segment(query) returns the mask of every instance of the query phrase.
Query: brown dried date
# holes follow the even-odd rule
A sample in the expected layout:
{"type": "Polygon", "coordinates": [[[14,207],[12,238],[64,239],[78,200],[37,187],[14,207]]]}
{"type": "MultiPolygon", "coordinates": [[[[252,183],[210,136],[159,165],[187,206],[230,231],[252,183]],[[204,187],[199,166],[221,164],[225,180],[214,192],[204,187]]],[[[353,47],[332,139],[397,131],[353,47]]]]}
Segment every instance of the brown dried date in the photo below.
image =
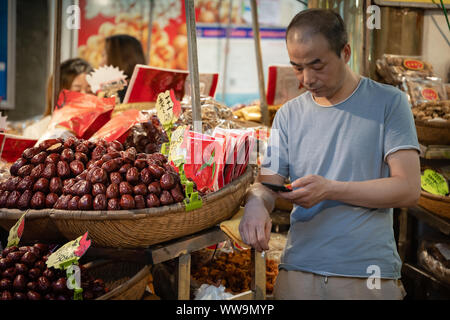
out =
{"type": "Polygon", "coordinates": [[[61,160],[64,161],[68,162],[69,163],[76,159],[75,158],[73,150],[69,148],[65,148],[61,153],[61,160]]]}
{"type": "Polygon", "coordinates": [[[133,191],[134,195],[140,195],[144,196],[147,195],[148,191],[147,186],[144,184],[139,184],[135,186],[134,185],[133,191]]]}
{"type": "Polygon", "coordinates": [[[97,160],[101,159],[103,155],[107,152],[107,150],[104,146],[100,145],[97,145],[92,152],[91,157],[93,160],[97,160]]]}
{"type": "Polygon", "coordinates": [[[85,180],[87,180],[88,172],[88,171],[86,168],[84,171],[77,176],[75,178],[76,181],[85,180]]]}
{"type": "Polygon", "coordinates": [[[119,169],[125,162],[123,161],[125,160],[120,157],[116,158],[115,158],[110,161],[114,161],[118,167],[119,169]]]}
{"type": "Polygon", "coordinates": [[[75,154],[75,160],[81,161],[83,164],[87,164],[88,160],[89,160],[88,157],[85,153],[77,152],[75,154]]]}
{"type": "Polygon", "coordinates": [[[59,197],[58,196],[56,193],[49,193],[46,197],[46,198],[45,202],[46,208],[53,208],[57,201],[59,197]]]}
{"type": "Polygon", "coordinates": [[[45,163],[54,163],[56,165],[59,160],[60,162],[60,155],[56,153],[50,153],[52,154],[48,155],[45,161],[45,163]]]}
{"type": "Polygon", "coordinates": [[[90,210],[92,209],[92,205],[93,201],[92,196],[89,194],[84,194],[80,199],[78,205],[78,209],[83,210],[90,210]]]}
{"type": "Polygon", "coordinates": [[[140,170],[141,170],[147,167],[147,160],[145,159],[138,159],[134,162],[134,166],[140,170]]]}
{"type": "Polygon", "coordinates": [[[106,209],[111,210],[119,210],[121,209],[120,204],[120,203],[119,199],[115,198],[113,198],[108,200],[108,208],[106,209]]]}
{"type": "Polygon", "coordinates": [[[175,187],[175,180],[172,174],[168,173],[164,173],[166,174],[163,174],[160,180],[160,184],[162,189],[167,190],[169,190],[175,187]]]}
{"type": "Polygon", "coordinates": [[[86,165],[86,169],[91,169],[93,167],[94,161],[93,160],[89,160],[86,165]]]}
{"type": "Polygon", "coordinates": [[[142,209],[146,208],[146,201],[143,195],[135,195],[134,199],[135,201],[135,208],[138,209],[142,209]]]}
{"type": "Polygon", "coordinates": [[[46,197],[44,193],[40,191],[37,191],[33,196],[30,202],[30,204],[31,208],[36,209],[41,209],[45,207],[45,203],[46,197]]]}
{"type": "Polygon", "coordinates": [[[30,202],[33,195],[33,192],[30,190],[25,190],[18,200],[17,203],[17,207],[22,210],[26,209],[30,207],[30,202]]]}
{"type": "Polygon", "coordinates": [[[115,140],[109,143],[109,148],[111,148],[117,151],[123,151],[124,149],[122,143],[118,142],[120,141],[115,140]]]}
{"type": "Polygon", "coordinates": [[[120,169],[120,167],[116,161],[114,160],[110,160],[106,162],[100,167],[103,169],[107,172],[109,173],[115,171],[116,171],[120,169]]]}
{"type": "Polygon", "coordinates": [[[44,166],[46,165],[42,163],[40,164],[39,164],[32,169],[30,176],[31,177],[35,179],[41,178],[46,166],[44,166]]]}
{"type": "Polygon", "coordinates": [[[110,175],[110,179],[111,183],[117,184],[118,185],[123,181],[122,176],[119,172],[111,172],[110,175]]]}
{"type": "Polygon", "coordinates": [[[34,179],[30,176],[26,176],[17,184],[16,189],[17,190],[20,192],[24,192],[26,190],[31,190],[34,184],[34,179]]]}
{"type": "Polygon", "coordinates": [[[150,172],[155,179],[159,179],[163,176],[164,172],[164,169],[161,167],[157,165],[153,164],[149,164],[148,167],[148,168],[150,171],[150,172]]]}
{"type": "Polygon", "coordinates": [[[59,161],[57,164],[57,174],[60,178],[64,179],[69,177],[71,173],[70,167],[68,163],[65,161],[59,161]]]}
{"type": "Polygon", "coordinates": [[[104,154],[101,158],[102,161],[105,162],[109,161],[113,159],[111,155],[109,154],[104,154]]]}
{"type": "Polygon", "coordinates": [[[77,147],[76,146],[80,143],[79,140],[75,137],[70,137],[64,142],[64,146],[65,148],[69,148],[73,149],[77,147]]]}
{"type": "Polygon", "coordinates": [[[121,196],[120,203],[120,207],[125,210],[128,210],[135,209],[135,202],[134,197],[128,194],[125,194],[121,196]]]}
{"type": "Polygon", "coordinates": [[[78,152],[81,152],[86,154],[89,153],[89,148],[85,143],[81,143],[77,145],[75,149],[77,153],[78,152]]]}
{"type": "Polygon", "coordinates": [[[9,196],[10,192],[8,191],[3,191],[1,195],[0,196],[0,207],[2,207],[2,208],[6,206],[6,202],[9,196]]]}
{"type": "Polygon", "coordinates": [[[140,173],[140,181],[146,185],[150,184],[153,180],[153,178],[151,174],[149,169],[148,168],[144,168],[140,173]]]}
{"type": "Polygon", "coordinates": [[[9,178],[8,178],[5,184],[5,188],[6,190],[11,192],[17,189],[18,184],[22,181],[22,178],[20,177],[11,177],[9,178]]]}
{"type": "Polygon", "coordinates": [[[22,153],[22,157],[28,160],[32,159],[33,157],[41,151],[38,147],[30,147],[32,148],[28,148],[22,153]]]}
{"type": "Polygon", "coordinates": [[[163,190],[160,196],[160,201],[162,205],[168,205],[174,203],[174,200],[170,192],[166,190],[163,190]]]}
{"type": "Polygon", "coordinates": [[[182,191],[180,186],[178,185],[176,185],[176,187],[170,190],[170,192],[175,202],[181,202],[183,201],[185,197],[182,191]]]}
{"type": "Polygon", "coordinates": [[[94,197],[100,194],[106,194],[106,186],[104,184],[100,183],[97,183],[93,185],[92,190],[92,194],[94,197]]]}
{"type": "Polygon", "coordinates": [[[152,193],[146,197],[146,204],[148,208],[157,207],[161,206],[160,205],[160,201],[157,195],[152,193]]]}
{"type": "Polygon", "coordinates": [[[74,196],[69,200],[67,208],[69,210],[78,210],[79,203],[80,197],[78,196],[74,196]]]}
{"type": "Polygon", "coordinates": [[[13,176],[17,175],[19,169],[28,163],[28,161],[27,160],[23,158],[20,158],[16,160],[10,168],[10,174],[13,176]]]}
{"type": "Polygon", "coordinates": [[[49,191],[49,180],[45,178],[41,178],[37,180],[33,187],[33,191],[36,192],[41,191],[39,192],[46,193],[49,191]]]}
{"type": "Polygon", "coordinates": [[[27,164],[29,165],[22,166],[18,171],[17,174],[18,176],[23,177],[30,175],[32,170],[35,167],[31,164],[27,164]]]}
{"type": "Polygon", "coordinates": [[[117,198],[121,195],[120,194],[119,185],[113,183],[109,185],[106,190],[106,196],[108,199],[117,198]]]}
{"type": "Polygon", "coordinates": [[[66,210],[67,210],[69,201],[73,197],[70,195],[61,195],[58,199],[54,206],[55,209],[66,210]]]}
{"type": "Polygon", "coordinates": [[[76,176],[82,173],[85,169],[83,162],[82,162],[79,160],[75,160],[71,162],[70,163],[70,169],[72,173],[72,174],[76,176]]]}
{"type": "Polygon", "coordinates": [[[46,149],[47,152],[50,153],[56,153],[60,154],[64,148],[62,143],[57,143],[53,145],[46,149]]]}
{"type": "Polygon", "coordinates": [[[163,163],[163,164],[167,162],[167,160],[166,156],[160,153],[152,153],[154,154],[150,154],[148,157],[149,160],[153,159],[163,163]]]}
{"type": "Polygon", "coordinates": [[[131,169],[132,165],[128,163],[123,165],[122,165],[120,169],[119,168],[119,173],[124,174],[122,175],[126,175],[127,172],[130,167],[131,169]]]}
{"type": "Polygon", "coordinates": [[[53,163],[48,163],[45,168],[42,174],[42,178],[43,177],[47,179],[51,179],[51,178],[56,176],[57,174],[56,165],[53,163]]]}
{"type": "Polygon", "coordinates": [[[39,144],[39,148],[42,150],[45,150],[58,143],[61,143],[61,141],[62,140],[54,138],[56,139],[49,139],[44,141],[39,144]]]}
{"type": "Polygon", "coordinates": [[[116,151],[111,151],[113,152],[108,152],[108,155],[113,159],[121,157],[121,156],[120,152],[116,151]]]}
{"type": "Polygon", "coordinates": [[[97,183],[101,183],[106,184],[108,179],[108,176],[107,171],[101,168],[95,168],[93,169],[92,170],[91,177],[91,181],[93,184],[97,183]]]}
{"type": "Polygon", "coordinates": [[[44,151],[41,152],[37,154],[30,160],[31,164],[38,165],[36,164],[44,163],[46,158],[47,158],[47,153],[44,151]]]}
{"type": "Polygon", "coordinates": [[[70,194],[70,190],[73,185],[74,184],[76,183],[75,179],[68,179],[63,182],[63,188],[62,190],[63,194],[70,194]]]}
{"type": "Polygon", "coordinates": [[[119,191],[121,195],[130,194],[130,196],[133,192],[133,189],[129,182],[125,182],[127,181],[122,181],[119,185],[119,191]]]}
{"type": "Polygon", "coordinates": [[[151,193],[152,193],[158,196],[161,194],[161,189],[160,182],[158,181],[157,181],[150,183],[148,186],[148,192],[151,193]]]}
{"type": "Polygon", "coordinates": [[[16,208],[17,204],[18,201],[21,196],[21,194],[20,192],[15,190],[11,192],[7,200],[6,205],[7,208],[16,208]]]}
{"type": "Polygon", "coordinates": [[[53,193],[60,195],[62,193],[63,185],[61,178],[57,177],[52,177],[49,184],[49,190],[52,194],[53,193]]]}
{"type": "Polygon", "coordinates": [[[93,204],[93,209],[96,210],[106,210],[107,208],[107,199],[105,195],[103,194],[97,194],[99,195],[95,196],[93,204]]]}
{"type": "Polygon", "coordinates": [[[82,196],[86,194],[90,194],[92,189],[92,185],[91,182],[84,180],[82,180],[77,182],[71,187],[71,191],[72,195],[77,195],[81,197],[82,196]]]}
{"type": "Polygon", "coordinates": [[[132,167],[127,171],[126,176],[126,180],[131,184],[137,184],[139,181],[139,172],[137,168],[133,167],[132,167]]]}

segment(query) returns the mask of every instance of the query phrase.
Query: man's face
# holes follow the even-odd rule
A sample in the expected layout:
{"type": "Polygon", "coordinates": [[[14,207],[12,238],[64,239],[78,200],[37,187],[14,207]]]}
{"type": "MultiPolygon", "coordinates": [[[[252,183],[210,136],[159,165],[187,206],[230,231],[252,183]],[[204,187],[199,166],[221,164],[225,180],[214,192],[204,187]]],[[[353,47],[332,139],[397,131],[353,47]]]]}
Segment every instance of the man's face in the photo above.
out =
{"type": "Polygon", "coordinates": [[[308,35],[307,33],[296,30],[290,30],[287,41],[287,48],[290,62],[294,69],[296,76],[302,85],[316,97],[332,98],[335,93],[341,88],[344,82],[346,61],[342,54],[339,58],[331,49],[325,37],[321,35],[308,35]]]}

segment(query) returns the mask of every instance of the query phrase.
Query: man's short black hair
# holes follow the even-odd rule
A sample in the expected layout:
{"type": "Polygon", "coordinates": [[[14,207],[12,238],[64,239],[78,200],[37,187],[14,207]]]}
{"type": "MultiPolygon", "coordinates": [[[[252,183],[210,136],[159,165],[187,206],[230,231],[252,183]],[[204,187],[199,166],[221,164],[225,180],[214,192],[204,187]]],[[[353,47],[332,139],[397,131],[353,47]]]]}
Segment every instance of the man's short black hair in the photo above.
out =
{"type": "Polygon", "coordinates": [[[292,20],[286,30],[286,41],[288,38],[288,34],[291,29],[295,29],[299,30],[302,29],[312,35],[319,34],[323,35],[329,43],[330,49],[336,53],[340,57],[342,50],[348,41],[348,37],[344,22],[340,15],[332,10],[328,9],[315,9],[309,9],[299,12],[292,20]]]}

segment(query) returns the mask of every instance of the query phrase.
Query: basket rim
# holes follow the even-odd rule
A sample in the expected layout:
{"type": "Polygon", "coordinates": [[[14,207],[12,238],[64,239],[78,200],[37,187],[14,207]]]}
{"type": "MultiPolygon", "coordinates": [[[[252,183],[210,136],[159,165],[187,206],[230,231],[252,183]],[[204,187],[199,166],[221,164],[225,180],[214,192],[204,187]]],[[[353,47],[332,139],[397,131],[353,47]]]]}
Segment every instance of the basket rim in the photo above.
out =
{"type": "Polygon", "coordinates": [[[422,127],[438,129],[450,129],[450,121],[427,121],[415,119],[415,122],[416,126],[418,125],[422,127]]]}
{"type": "MultiPolygon", "coordinates": [[[[161,207],[140,209],[136,210],[121,210],[115,211],[111,210],[95,211],[91,210],[87,211],[73,211],[52,209],[48,210],[51,219],[60,220],[111,220],[124,219],[133,220],[144,219],[150,217],[156,218],[176,213],[177,215],[181,212],[186,213],[184,202],[161,207]]],[[[212,202],[218,199],[223,198],[236,191],[237,188],[242,184],[252,180],[253,176],[253,171],[251,166],[249,165],[243,175],[220,190],[206,195],[202,197],[203,207],[189,212],[191,215],[205,207],[205,204],[212,202]]]]}
{"type": "Polygon", "coordinates": [[[48,218],[50,214],[49,210],[44,209],[40,210],[29,209],[25,210],[16,209],[0,208],[0,220],[16,220],[18,219],[26,212],[25,220],[31,220],[43,218],[48,218]]]}
{"type": "Polygon", "coordinates": [[[437,195],[432,194],[423,190],[421,190],[421,196],[432,200],[439,201],[443,202],[448,203],[450,204],[450,197],[437,195]]]}

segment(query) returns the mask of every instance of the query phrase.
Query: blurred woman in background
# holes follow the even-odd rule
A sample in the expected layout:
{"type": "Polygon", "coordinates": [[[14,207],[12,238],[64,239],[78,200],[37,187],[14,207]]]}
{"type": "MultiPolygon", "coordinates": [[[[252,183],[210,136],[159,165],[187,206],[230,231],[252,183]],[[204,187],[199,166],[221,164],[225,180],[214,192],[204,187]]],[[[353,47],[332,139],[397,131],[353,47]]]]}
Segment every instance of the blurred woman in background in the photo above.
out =
{"type": "MultiPolygon", "coordinates": [[[[119,68],[127,77],[127,82],[130,82],[134,69],[137,64],[141,64],[145,65],[146,61],[143,49],[141,43],[134,37],[127,35],[114,35],[105,39],[105,48],[103,53],[101,66],[111,66],[119,68]]],[[[123,90],[119,91],[120,100],[123,101],[126,91],[126,86],[123,90]]]]}

